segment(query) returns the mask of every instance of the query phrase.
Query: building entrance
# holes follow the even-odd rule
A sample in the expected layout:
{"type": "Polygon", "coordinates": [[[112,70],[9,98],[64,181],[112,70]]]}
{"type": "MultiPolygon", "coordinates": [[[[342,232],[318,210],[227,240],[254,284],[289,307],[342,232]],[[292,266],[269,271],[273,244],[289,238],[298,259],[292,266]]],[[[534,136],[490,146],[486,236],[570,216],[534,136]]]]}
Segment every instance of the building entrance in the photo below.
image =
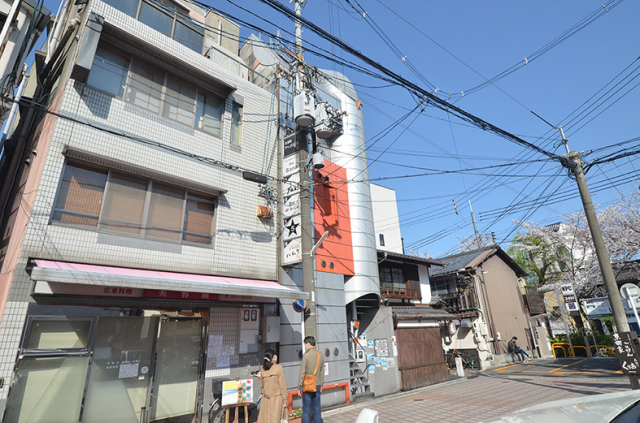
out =
{"type": "Polygon", "coordinates": [[[101,423],[111,422],[150,423],[190,423],[196,415],[201,395],[203,337],[204,319],[200,317],[168,317],[157,312],[145,312],[140,316],[110,316],[66,318],[62,317],[32,316],[29,320],[23,353],[19,359],[5,414],[5,422],[38,422],[101,423]]]}

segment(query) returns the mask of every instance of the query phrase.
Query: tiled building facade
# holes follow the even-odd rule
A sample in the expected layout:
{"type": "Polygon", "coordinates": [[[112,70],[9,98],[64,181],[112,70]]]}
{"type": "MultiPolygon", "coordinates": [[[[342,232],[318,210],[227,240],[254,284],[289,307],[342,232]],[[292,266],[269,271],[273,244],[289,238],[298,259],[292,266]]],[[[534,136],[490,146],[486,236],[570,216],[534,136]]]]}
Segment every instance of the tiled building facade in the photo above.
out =
{"type": "MultiPolygon", "coordinates": [[[[27,162],[15,189],[15,200],[3,222],[2,268],[3,306],[0,327],[0,376],[6,381],[0,391],[0,404],[6,421],[35,421],[50,410],[42,405],[45,399],[63,408],[59,421],[88,421],[107,410],[92,399],[127,393],[127,410],[113,421],[160,421],[164,418],[191,418],[211,401],[211,380],[238,374],[248,378],[248,366],[257,366],[260,351],[278,340],[257,337],[260,323],[278,315],[274,299],[302,297],[293,290],[277,285],[278,235],[274,219],[256,217],[257,206],[269,206],[260,184],[243,178],[243,170],[276,178],[276,120],[272,112],[272,93],[247,81],[247,69],[236,53],[223,48],[202,9],[185,10],[179,2],[126,2],[93,0],[83,7],[71,6],[67,21],[77,18],[81,23],[45,84],[44,103],[47,109],[28,136],[27,162]],[[180,383],[170,386],[168,370],[159,378],[161,357],[172,365],[189,367],[180,383]],[[29,385],[29,378],[53,384],[43,393],[29,385]],[[168,22],[173,19],[169,33],[142,22],[168,22]],[[147,382],[154,365],[157,377],[152,388],[147,382]],[[155,330],[157,336],[147,345],[140,342],[155,330]],[[127,330],[138,339],[127,348],[127,330]],[[124,336],[116,346],[114,331],[124,336]],[[206,25],[189,24],[188,16],[206,25]],[[135,11],[127,10],[129,3],[138,5],[135,11]],[[157,398],[163,391],[167,405],[157,398]],[[202,40],[201,50],[192,44],[202,40]]],[[[37,95],[35,85],[27,90],[37,95]]]]}

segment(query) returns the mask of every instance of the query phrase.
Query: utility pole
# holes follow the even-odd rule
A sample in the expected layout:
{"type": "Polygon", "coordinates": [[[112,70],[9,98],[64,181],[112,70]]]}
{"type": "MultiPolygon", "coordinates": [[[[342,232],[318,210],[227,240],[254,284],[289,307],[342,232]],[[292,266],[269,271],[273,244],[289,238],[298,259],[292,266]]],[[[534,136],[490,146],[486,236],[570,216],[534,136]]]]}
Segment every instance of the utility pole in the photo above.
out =
{"type": "MultiPolygon", "coordinates": [[[[609,256],[604,241],[601,230],[587,184],[583,168],[583,162],[578,152],[569,150],[568,141],[561,126],[558,126],[566,152],[561,164],[571,170],[576,180],[580,194],[589,228],[591,233],[596,253],[601,270],[605,286],[609,299],[615,324],[618,332],[630,332],[630,329],[620,294],[612,268],[609,256]]],[[[634,371],[633,373],[629,373],[629,377],[632,389],[640,389],[640,384],[637,376],[634,371]]]]}
{"type": "MultiPolygon", "coordinates": [[[[317,340],[315,286],[314,279],[314,258],[312,254],[314,229],[311,214],[312,191],[309,170],[309,161],[312,156],[312,147],[311,134],[305,129],[299,126],[297,131],[302,131],[304,135],[304,148],[299,147],[300,179],[301,183],[300,196],[301,228],[302,267],[303,279],[303,291],[310,293],[310,297],[304,319],[304,334],[308,336],[314,336],[317,340]]],[[[304,82],[304,72],[302,41],[302,22],[297,18],[295,22],[296,50],[297,61],[296,66],[296,94],[303,93],[306,89],[304,82]]],[[[306,0],[295,0],[295,13],[298,18],[302,13],[302,7],[306,0]]]]}
{"type": "Polygon", "coordinates": [[[476,242],[478,248],[481,248],[481,244],[478,231],[477,229],[475,217],[473,212],[470,199],[468,199],[471,215],[474,230],[476,242]]]}

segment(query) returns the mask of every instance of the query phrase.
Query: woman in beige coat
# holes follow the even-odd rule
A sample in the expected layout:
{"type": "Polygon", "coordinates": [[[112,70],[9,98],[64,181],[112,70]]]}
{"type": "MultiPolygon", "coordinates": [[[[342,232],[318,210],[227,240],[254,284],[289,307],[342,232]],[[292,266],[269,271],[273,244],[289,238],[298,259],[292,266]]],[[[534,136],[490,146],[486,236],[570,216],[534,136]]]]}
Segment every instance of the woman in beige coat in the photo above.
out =
{"type": "Polygon", "coordinates": [[[280,421],[286,414],[288,403],[288,395],[282,366],[277,363],[277,355],[273,349],[268,349],[264,356],[262,369],[259,375],[260,385],[262,389],[262,399],[260,405],[260,409],[258,423],[280,423],[280,421]]]}

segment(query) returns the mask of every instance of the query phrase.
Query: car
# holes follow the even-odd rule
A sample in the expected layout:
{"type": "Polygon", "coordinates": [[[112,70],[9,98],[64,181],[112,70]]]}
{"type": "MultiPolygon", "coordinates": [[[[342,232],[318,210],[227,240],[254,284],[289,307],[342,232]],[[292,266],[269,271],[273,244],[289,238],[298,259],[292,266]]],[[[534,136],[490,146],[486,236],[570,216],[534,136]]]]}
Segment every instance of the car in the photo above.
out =
{"type": "Polygon", "coordinates": [[[483,423],[609,423],[640,423],[640,389],[622,392],[585,396],[543,403],[523,409],[513,414],[483,421],[483,423]]]}

